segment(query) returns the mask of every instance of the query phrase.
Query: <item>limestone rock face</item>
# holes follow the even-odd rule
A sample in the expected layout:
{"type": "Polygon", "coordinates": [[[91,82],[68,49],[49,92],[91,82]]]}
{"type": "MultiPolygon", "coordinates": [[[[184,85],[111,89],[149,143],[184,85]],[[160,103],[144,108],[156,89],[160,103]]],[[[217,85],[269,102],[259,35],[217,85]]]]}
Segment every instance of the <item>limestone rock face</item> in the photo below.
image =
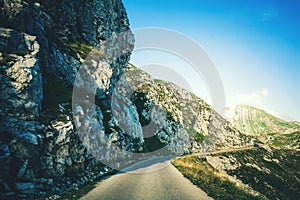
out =
{"type": "Polygon", "coordinates": [[[20,33],[10,29],[0,28],[0,49],[5,50],[1,52],[1,77],[0,81],[1,85],[1,117],[6,118],[8,117],[17,119],[32,120],[39,116],[39,110],[41,107],[43,91],[42,86],[42,80],[41,69],[39,59],[39,46],[35,36],[31,36],[24,33],[20,33]]]}
{"type": "MultiPolygon", "coordinates": [[[[114,129],[117,123],[109,113],[109,99],[115,83],[122,75],[122,68],[126,67],[133,47],[134,39],[129,29],[129,24],[125,10],[120,0],[107,1],[101,0],[83,1],[85,0],[39,1],[5,0],[0,2],[0,92],[0,156],[1,164],[0,183],[0,198],[4,197],[17,196],[27,199],[49,196],[51,194],[59,194],[78,187],[83,184],[111,172],[110,168],[105,166],[96,159],[85,145],[94,145],[95,152],[102,155],[100,144],[105,148],[118,139],[120,131],[114,129]],[[97,106],[97,112],[81,107],[73,110],[78,113],[72,113],[72,87],[81,68],[85,76],[94,80],[90,86],[84,78],[78,81],[76,86],[86,91],[94,92],[101,106],[97,106]],[[81,135],[82,132],[76,130],[76,124],[86,129],[89,135],[81,135]],[[90,115],[86,121],[79,121],[82,114],[90,115]],[[104,51],[103,55],[93,53],[104,51]],[[97,63],[97,65],[89,65],[88,62],[97,63]]],[[[122,142],[129,146],[131,143],[124,136],[122,142]]],[[[108,151],[106,157],[113,157],[114,152],[108,151]]]]}
{"type": "Polygon", "coordinates": [[[88,54],[87,50],[97,46],[102,48],[106,46],[109,50],[109,54],[113,56],[115,51],[120,51],[119,46],[114,43],[110,45],[104,45],[106,41],[112,38],[117,38],[117,35],[123,32],[129,31],[126,39],[122,43],[128,43],[129,50],[123,49],[124,54],[118,56],[118,61],[112,62],[112,58],[108,60],[112,67],[115,77],[120,76],[122,66],[128,61],[133,43],[133,37],[128,36],[130,34],[128,21],[125,8],[120,0],[107,1],[101,0],[94,0],[90,1],[78,0],[74,1],[70,0],[54,1],[32,1],[10,0],[3,2],[0,15],[1,26],[14,29],[21,32],[36,36],[36,38],[41,47],[41,53],[43,57],[43,69],[56,77],[73,84],[78,69],[81,65],[77,58],[79,56],[85,58],[88,54]]]}
{"type": "Polygon", "coordinates": [[[1,51],[0,56],[0,68],[1,72],[0,77],[1,92],[0,103],[0,115],[1,137],[0,145],[2,149],[0,159],[4,166],[1,175],[2,185],[4,190],[9,191],[13,190],[30,195],[34,194],[35,184],[31,181],[36,177],[30,165],[37,162],[38,158],[38,154],[37,150],[39,145],[41,145],[41,136],[39,133],[36,121],[42,106],[43,90],[40,57],[40,46],[35,37],[28,34],[5,28],[0,28],[0,47],[1,51]]]}

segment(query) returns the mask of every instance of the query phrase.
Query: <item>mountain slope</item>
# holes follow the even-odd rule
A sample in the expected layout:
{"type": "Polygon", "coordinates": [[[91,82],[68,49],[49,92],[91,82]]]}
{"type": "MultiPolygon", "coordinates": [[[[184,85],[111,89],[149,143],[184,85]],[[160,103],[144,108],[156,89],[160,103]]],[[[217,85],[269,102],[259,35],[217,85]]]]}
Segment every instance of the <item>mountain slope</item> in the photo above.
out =
{"type": "Polygon", "coordinates": [[[300,129],[300,124],[297,122],[288,122],[278,118],[260,109],[253,107],[245,105],[239,105],[232,109],[228,109],[229,114],[228,116],[228,120],[231,121],[235,128],[249,135],[256,135],[265,142],[269,143],[274,146],[279,147],[290,148],[295,149],[299,149],[300,133],[299,135],[300,129]]]}
{"type": "MultiPolygon", "coordinates": [[[[214,111],[212,107],[195,95],[183,89],[172,83],[158,80],[154,80],[145,72],[129,64],[125,71],[125,76],[131,87],[136,92],[132,95],[134,97],[139,94],[145,94],[145,97],[155,104],[160,106],[173,117],[176,122],[180,124],[192,139],[192,144],[193,151],[206,151],[218,148],[228,148],[244,146],[251,144],[251,139],[232,127],[230,123],[221,117],[218,113],[214,111]]],[[[142,109],[138,113],[145,113],[142,109]]]]}
{"type": "Polygon", "coordinates": [[[209,155],[204,158],[193,156],[180,157],[172,162],[184,176],[204,190],[207,193],[215,199],[291,199],[289,200],[299,199],[300,195],[300,191],[299,188],[300,184],[298,168],[299,164],[299,152],[292,150],[287,150],[270,148],[269,150],[262,148],[256,148],[251,150],[221,153],[219,154],[209,155]]]}
{"type": "Polygon", "coordinates": [[[237,128],[243,132],[249,134],[260,134],[281,133],[290,133],[299,130],[300,125],[295,122],[288,122],[273,116],[270,114],[260,109],[253,107],[245,105],[240,105],[235,107],[235,108],[230,110],[233,114],[231,115],[229,119],[234,125],[237,128]]]}

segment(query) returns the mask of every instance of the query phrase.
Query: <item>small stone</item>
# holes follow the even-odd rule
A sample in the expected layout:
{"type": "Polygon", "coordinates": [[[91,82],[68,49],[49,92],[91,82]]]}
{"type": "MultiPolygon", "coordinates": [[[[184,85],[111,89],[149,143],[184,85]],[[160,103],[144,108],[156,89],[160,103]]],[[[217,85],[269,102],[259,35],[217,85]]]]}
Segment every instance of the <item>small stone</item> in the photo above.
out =
{"type": "Polygon", "coordinates": [[[37,2],[33,4],[35,9],[39,9],[40,7],[40,3],[37,2]]]}
{"type": "Polygon", "coordinates": [[[29,103],[24,104],[24,107],[27,109],[34,108],[35,107],[35,103],[31,102],[27,102],[29,103]]]}
{"type": "Polygon", "coordinates": [[[142,152],[143,151],[143,147],[139,147],[138,151],[139,149],[139,152],[142,152]]]}

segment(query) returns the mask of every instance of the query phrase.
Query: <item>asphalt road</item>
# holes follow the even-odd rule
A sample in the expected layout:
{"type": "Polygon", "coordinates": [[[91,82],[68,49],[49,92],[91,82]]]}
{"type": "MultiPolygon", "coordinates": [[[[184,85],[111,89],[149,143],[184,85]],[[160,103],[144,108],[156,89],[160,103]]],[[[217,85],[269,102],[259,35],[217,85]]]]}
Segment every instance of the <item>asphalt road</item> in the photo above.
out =
{"type": "Polygon", "coordinates": [[[170,157],[161,157],[159,158],[153,159],[138,163],[125,169],[120,173],[98,183],[96,187],[86,195],[81,198],[81,200],[199,200],[213,199],[208,197],[206,193],[194,185],[181,174],[174,166],[170,164],[170,157]]]}

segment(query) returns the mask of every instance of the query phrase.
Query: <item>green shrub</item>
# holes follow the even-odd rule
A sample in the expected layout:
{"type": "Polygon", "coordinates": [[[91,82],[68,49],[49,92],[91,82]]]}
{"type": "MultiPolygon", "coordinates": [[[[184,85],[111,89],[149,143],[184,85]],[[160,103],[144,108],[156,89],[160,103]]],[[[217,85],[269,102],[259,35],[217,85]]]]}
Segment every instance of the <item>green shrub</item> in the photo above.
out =
{"type": "Polygon", "coordinates": [[[200,144],[203,143],[204,139],[205,141],[205,136],[202,134],[198,132],[192,128],[186,128],[187,133],[192,137],[193,137],[196,142],[200,144]]]}

